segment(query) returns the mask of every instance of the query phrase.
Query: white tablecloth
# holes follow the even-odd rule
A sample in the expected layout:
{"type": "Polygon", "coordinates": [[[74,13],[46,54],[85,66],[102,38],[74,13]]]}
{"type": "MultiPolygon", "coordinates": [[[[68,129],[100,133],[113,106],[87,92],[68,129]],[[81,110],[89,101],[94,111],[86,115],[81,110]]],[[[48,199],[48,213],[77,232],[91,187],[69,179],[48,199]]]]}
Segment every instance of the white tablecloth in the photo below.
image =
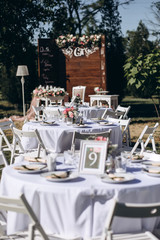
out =
{"type": "MultiPolygon", "coordinates": [[[[106,109],[106,108],[102,107],[88,107],[80,106],[78,109],[79,113],[82,114],[84,119],[96,118],[100,118],[103,114],[106,109]]],[[[53,112],[58,109],[59,109],[62,113],[65,108],[66,107],[60,106],[48,106],[47,108],[46,106],[44,111],[48,116],[52,115],[52,111],[53,112]]],[[[110,108],[108,108],[109,110],[114,111],[110,108]]]]}
{"type": "MultiPolygon", "coordinates": [[[[24,193],[35,212],[45,230],[48,232],[71,236],[71,235],[92,236],[100,235],[104,226],[105,220],[111,205],[112,199],[116,195],[121,202],[147,203],[160,202],[160,178],[150,177],[141,172],[139,168],[131,168],[127,170],[132,170],[136,179],[129,183],[117,184],[113,184],[103,183],[97,176],[91,175],[82,175],[78,178],[69,182],[54,183],[48,181],[39,174],[22,174],[13,169],[13,166],[8,166],[3,170],[0,188],[0,194],[16,197],[21,193],[24,193]]],[[[151,231],[160,224],[160,218],[147,219],[125,220],[120,219],[114,222],[114,227],[115,232],[122,232],[126,230],[131,231],[136,231],[145,228],[151,231]]],[[[9,213],[8,218],[8,232],[10,233],[16,230],[24,229],[27,225],[27,220],[24,216],[13,213],[9,213]]],[[[57,168],[64,168],[63,164],[57,163],[57,168]]]]}
{"type": "MultiPolygon", "coordinates": [[[[118,148],[122,146],[122,134],[120,128],[120,126],[115,124],[108,126],[101,126],[97,123],[89,122],[87,123],[87,127],[83,128],[77,128],[73,126],[68,126],[66,123],[62,122],[58,122],[57,124],[49,126],[45,126],[35,122],[28,122],[23,125],[23,130],[29,131],[30,130],[38,129],[43,141],[47,148],[56,150],[56,152],[62,152],[71,148],[71,146],[72,136],[74,131],[87,132],[101,132],[105,131],[109,129],[112,129],[111,136],[111,140],[113,144],[118,144],[118,148]]],[[[34,148],[38,145],[36,139],[32,139],[24,138],[23,141],[23,145],[25,149],[30,148],[34,148]]]]}

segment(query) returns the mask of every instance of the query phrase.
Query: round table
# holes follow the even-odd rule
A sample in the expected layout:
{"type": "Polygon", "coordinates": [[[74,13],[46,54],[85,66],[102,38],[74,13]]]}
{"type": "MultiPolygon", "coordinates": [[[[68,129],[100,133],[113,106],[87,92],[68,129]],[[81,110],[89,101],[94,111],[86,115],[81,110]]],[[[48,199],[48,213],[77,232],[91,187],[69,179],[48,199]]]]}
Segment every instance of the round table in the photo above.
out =
{"type": "MultiPolygon", "coordinates": [[[[130,171],[134,174],[135,179],[130,182],[121,184],[111,184],[102,182],[98,176],[92,175],[80,175],[78,178],[68,182],[61,182],[57,183],[48,181],[38,173],[36,174],[26,174],[18,173],[12,165],[3,169],[0,191],[1,194],[13,197],[17,197],[20,193],[24,193],[46,232],[59,234],[67,236],[79,235],[83,237],[93,236],[97,236],[101,234],[109,210],[112,202],[113,197],[117,196],[120,202],[147,203],[160,202],[160,178],[151,177],[141,172],[141,168],[136,166],[128,169],[130,171]]],[[[117,232],[123,232],[127,229],[130,233],[132,231],[137,231],[145,228],[150,231],[160,226],[160,218],[153,218],[151,219],[144,219],[128,220],[117,219],[113,224],[113,229],[117,232]]],[[[14,213],[9,213],[8,216],[8,224],[7,222],[8,233],[12,233],[16,230],[23,230],[27,225],[28,219],[21,215],[14,213]]],[[[68,167],[63,165],[63,156],[57,157],[57,169],[67,169],[68,167]]]]}
{"type": "MultiPolygon", "coordinates": [[[[87,132],[103,132],[112,128],[111,137],[112,144],[117,144],[119,148],[122,146],[122,133],[119,125],[115,124],[114,124],[107,126],[101,126],[100,124],[89,121],[85,124],[85,127],[77,128],[77,127],[73,125],[69,125],[69,126],[64,122],[57,122],[56,124],[50,125],[45,126],[40,122],[31,121],[24,124],[22,129],[25,131],[29,131],[31,130],[38,129],[39,132],[44,143],[47,148],[51,149],[55,149],[56,152],[63,152],[71,148],[71,144],[73,133],[74,131],[87,132]]],[[[24,138],[22,142],[24,149],[28,149],[35,148],[37,147],[37,143],[36,139],[33,139],[32,141],[28,138],[24,138]]]]}

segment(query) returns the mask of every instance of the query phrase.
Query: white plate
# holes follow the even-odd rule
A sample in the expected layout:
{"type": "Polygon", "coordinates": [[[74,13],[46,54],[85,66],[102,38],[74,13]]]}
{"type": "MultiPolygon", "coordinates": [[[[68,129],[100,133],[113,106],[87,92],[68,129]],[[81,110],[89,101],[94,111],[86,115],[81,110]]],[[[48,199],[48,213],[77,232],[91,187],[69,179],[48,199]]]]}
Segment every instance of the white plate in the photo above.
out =
{"type": "Polygon", "coordinates": [[[142,164],[149,166],[158,167],[160,167],[160,161],[144,160],[142,164]]]}
{"type": "Polygon", "coordinates": [[[143,172],[149,176],[156,177],[160,177],[160,167],[145,167],[143,170],[143,172]],[[149,172],[149,170],[153,171],[157,171],[155,173],[153,172],[149,172]]]}
{"type": "Polygon", "coordinates": [[[30,120],[29,122],[35,123],[39,123],[43,121],[41,120],[30,120]]]}
{"type": "Polygon", "coordinates": [[[140,163],[144,161],[145,160],[144,156],[136,153],[137,154],[133,154],[133,156],[131,156],[131,163],[140,163]],[[132,158],[136,157],[137,158],[133,159],[132,158]]]}
{"type": "Polygon", "coordinates": [[[116,173],[112,174],[108,174],[110,175],[105,174],[101,176],[101,178],[102,182],[106,183],[110,183],[117,184],[126,183],[135,179],[134,175],[130,173],[116,173]],[[124,179],[120,180],[118,179],[122,178],[124,179]],[[113,175],[113,179],[112,177],[113,175]]]}
{"type": "Polygon", "coordinates": [[[98,123],[101,122],[106,122],[106,120],[97,118],[91,118],[91,121],[98,122],[98,123]]]}
{"type": "Polygon", "coordinates": [[[114,123],[109,122],[111,123],[105,122],[100,122],[98,123],[102,126],[107,126],[114,125],[114,123]]]}
{"type": "Polygon", "coordinates": [[[81,125],[77,125],[79,124],[75,125],[72,125],[76,128],[85,128],[89,126],[85,124],[81,125]]]}
{"type": "Polygon", "coordinates": [[[41,164],[42,165],[34,164],[26,165],[28,164],[23,164],[21,165],[17,165],[13,167],[13,168],[19,172],[19,173],[23,173],[30,174],[39,173],[46,169],[47,169],[47,168],[46,164],[45,166],[41,164]]]}
{"type": "Polygon", "coordinates": [[[46,164],[47,162],[45,159],[33,157],[25,156],[24,159],[26,161],[37,164],[46,164]]]}
{"type": "Polygon", "coordinates": [[[45,126],[50,125],[48,126],[53,125],[57,123],[55,121],[51,121],[47,120],[49,121],[41,122],[40,125],[44,125],[45,126]]]}
{"type": "Polygon", "coordinates": [[[79,177],[78,174],[78,172],[66,171],[52,171],[54,172],[49,172],[41,174],[42,178],[43,176],[47,181],[56,182],[63,182],[70,181],[79,177]],[[63,178],[57,178],[59,177],[51,178],[53,177],[49,178],[49,176],[54,175],[61,177],[60,176],[60,174],[64,174],[62,173],[66,174],[67,172],[67,177],[63,178]]]}
{"type": "Polygon", "coordinates": [[[135,160],[131,160],[131,163],[141,163],[145,160],[141,159],[137,159],[135,160]]]}

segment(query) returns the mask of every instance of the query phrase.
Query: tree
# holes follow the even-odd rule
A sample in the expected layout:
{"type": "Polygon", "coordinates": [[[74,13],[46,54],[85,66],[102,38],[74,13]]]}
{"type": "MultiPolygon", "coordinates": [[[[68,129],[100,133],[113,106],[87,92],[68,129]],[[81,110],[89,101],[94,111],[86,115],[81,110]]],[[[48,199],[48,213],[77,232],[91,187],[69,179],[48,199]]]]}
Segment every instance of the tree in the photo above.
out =
{"type": "MultiPolygon", "coordinates": [[[[111,3],[107,4],[108,0],[92,0],[87,1],[81,0],[60,0],[54,1],[44,0],[44,3],[49,1],[51,11],[49,16],[49,20],[51,25],[51,30],[50,28],[49,36],[51,36],[55,38],[61,35],[71,34],[76,35],[76,34],[80,36],[85,33],[90,34],[97,33],[98,30],[99,32],[99,26],[102,12],[105,7],[106,9],[106,5],[110,6],[111,4],[111,3]]],[[[120,1],[116,0],[118,1],[112,1],[112,3],[113,4],[117,5],[117,8],[119,5],[128,4],[133,0],[128,0],[120,1]]]]}
{"type": "Polygon", "coordinates": [[[154,48],[153,43],[148,39],[149,37],[149,31],[148,29],[142,21],[140,21],[138,26],[136,30],[137,31],[127,31],[127,36],[125,41],[126,45],[126,55],[127,57],[131,57],[131,56],[135,58],[138,57],[138,56],[140,53],[144,55],[146,54],[154,48]]]}
{"type": "Polygon", "coordinates": [[[153,2],[151,6],[151,8],[155,18],[155,21],[150,20],[150,22],[152,26],[153,27],[155,28],[151,30],[153,31],[152,32],[153,36],[156,36],[158,44],[159,42],[160,44],[160,29],[159,31],[160,27],[160,1],[156,2],[153,2]]]}
{"type": "Polygon", "coordinates": [[[104,5],[102,9],[101,10],[101,16],[102,20],[100,26],[99,25],[100,30],[106,37],[106,56],[107,76],[108,88],[111,94],[119,94],[122,98],[123,94],[123,89],[124,85],[123,78],[124,72],[123,74],[124,54],[124,50],[122,42],[121,31],[121,19],[118,11],[119,3],[113,0],[107,0],[109,1],[104,1],[104,5]]]}
{"type": "Polygon", "coordinates": [[[36,71],[37,67],[36,63],[37,61],[36,47],[32,43],[34,36],[35,30],[39,28],[40,21],[45,21],[46,17],[45,18],[46,11],[40,1],[36,0],[31,1],[29,0],[11,0],[0,0],[0,20],[1,24],[0,29],[0,40],[1,38],[0,47],[0,75],[1,91],[3,92],[3,96],[5,96],[13,103],[17,103],[21,104],[21,85],[20,81],[16,76],[16,70],[18,65],[24,64],[28,66],[30,75],[28,79],[30,79],[30,83],[26,82],[30,87],[25,95],[27,95],[29,101],[32,84],[35,85],[37,77],[36,71]]]}
{"type": "MultiPolygon", "coordinates": [[[[125,65],[124,66],[125,75],[127,79],[128,83],[128,85],[132,90],[134,96],[139,97],[148,98],[152,98],[153,104],[154,102],[153,95],[158,95],[160,98],[160,74],[159,76],[160,70],[160,57],[159,59],[160,53],[160,49],[156,47],[153,51],[145,55],[141,54],[135,59],[132,57],[128,58],[125,65]]],[[[155,104],[154,103],[157,113],[157,114],[159,118],[159,114],[155,104]]]]}

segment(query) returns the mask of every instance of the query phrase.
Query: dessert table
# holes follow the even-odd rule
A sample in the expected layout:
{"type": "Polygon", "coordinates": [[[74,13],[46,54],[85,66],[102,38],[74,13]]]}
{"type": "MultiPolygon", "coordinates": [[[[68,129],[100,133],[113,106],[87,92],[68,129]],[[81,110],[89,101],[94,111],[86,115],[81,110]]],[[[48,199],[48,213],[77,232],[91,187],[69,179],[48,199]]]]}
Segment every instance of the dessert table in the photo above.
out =
{"type": "MultiPolygon", "coordinates": [[[[112,200],[115,196],[122,202],[145,203],[149,203],[160,202],[160,177],[152,177],[141,172],[141,164],[134,164],[126,169],[134,175],[134,180],[125,183],[113,184],[101,181],[100,177],[93,175],[80,175],[76,178],[70,181],[58,182],[53,182],[47,181],[45,177],[39,173],[33,174],[25,174],[17,172],[17,170],[13,169],[13,165],[3,168],[2,178],[0,188],[0,194],[16,197],[21,193],[24,193],[36,214],[46,232],[59,234],[67,237],[76,235],[84,237],[97,236],[101,234],[104,226],[105,220],[111,205],[112,200]]],[[[153,218],[151,219],[134,219],[128,220],[116,219],[113,223],[113,228],[115,232],[122,232],[127,229],[129,232],[142,230],[143,227],[152,232],[154,228],[160,227],[160,218],[153,218]]],[[[12,233],[17,230],[24,230],[27,226],[29,220],[25,216],[10,212],[8,215],[8,222],[7,227],[8,233],[12,233]]],[[[63,156],[59,156],[57,159],[57,169],[74,169],[74,167],[65,165],[63,163],[63,156]]]]}
{"type": "Polygon", "coordinates": [[[115,110],[118,105],[118,96],[120,95],[103,95],[95,94],[93,95],[89,95],[90,99],[90,106],[92,106],[94,101],[98,102],[97,103],[97,106],[101,106],[100,100],[101,101],[106,101],[110,109],[111,108],[113,107],[115,110]]]}
{"type": "MultiPolygon", "coordinates": [[[[117,144],[120,149],[122,145],[122,133],[119,125],[118,124],[114,124],[103,126],[97,123],[88,120],[84,126],[80,127],[73,125],[68,125],[64,122],[58,122],[54,124],[46,124],[46,125],[41,122],[37,122],[33,121],[25,123],[22,128],[24,131],[28,131],[38,129],[39,132],[44,143],[47,147],[48,148],[53,149],[57,152],[63,152],[71,148],[71,144],[73,133],[74,131],[85,132],[92,132],[90,133],[99,132],[103,132],[112,129],[111,136],[111,140],[113,144],[117,144]]],[[[22,142],[24,149],[28,149],[35,148],[37,147],[37,143],[36,139],[32,139],[32,141],[28,138],[24,138],[22,142]]]]}

